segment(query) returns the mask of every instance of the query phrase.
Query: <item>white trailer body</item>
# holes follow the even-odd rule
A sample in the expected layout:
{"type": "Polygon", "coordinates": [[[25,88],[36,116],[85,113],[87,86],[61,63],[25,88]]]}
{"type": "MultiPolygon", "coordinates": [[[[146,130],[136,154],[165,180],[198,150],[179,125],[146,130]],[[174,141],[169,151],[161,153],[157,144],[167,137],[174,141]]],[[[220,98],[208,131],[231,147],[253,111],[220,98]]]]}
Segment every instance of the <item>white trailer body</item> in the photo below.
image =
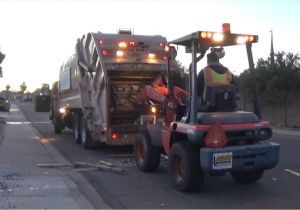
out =
{"type": "MultiPolygon", "coordinates": [[[[144,129],[144,124],[139,120],[141,116],[136,107],[135,100],[137,95],[141,89],[147,85],[151,85],[155,77],[160,74],[166,74],[167,70],[167,40],[163,37],[158,35],[152,36],[133,35],[124,30],[122,33],[116,34],[90,33],[85,35],[77,41],[76,48],[76,54],[71,56],[69,60],[62,65],[57,90],[53,92],[53,107],[51,117],[53,121],[55,132],[59,133],[65,127],[73,129],[77,143],[82,143],[85,147],[89,146],[94,142],[101,142],[107,144],[132,144],[135,134],[144,129]]],[[[171,64],[171,73],[175,79],[180,77],[180,71],[176,61],[171,64]]]]}

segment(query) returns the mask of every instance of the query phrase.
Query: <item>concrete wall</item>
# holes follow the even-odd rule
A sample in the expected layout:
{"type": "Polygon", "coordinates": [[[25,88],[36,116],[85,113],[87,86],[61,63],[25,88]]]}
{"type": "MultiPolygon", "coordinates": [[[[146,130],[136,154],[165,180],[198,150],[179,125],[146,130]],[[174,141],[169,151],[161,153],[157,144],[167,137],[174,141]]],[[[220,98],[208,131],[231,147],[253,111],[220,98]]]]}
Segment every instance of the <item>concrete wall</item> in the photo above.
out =
{"type": "MultiPolygon", "coordinates": [[[[265,120],[269,121],[275,126],[284,126],[285,122],[284,117],[284,107],[276,107],[269,105],[261,105],[262,113],[262,119],[265,120]]],[[[295,96],[293,102],[288,105],[287,112],[287,127],[296,127],[300,128],[300,93],[295,96]],[[299,97],[296,96],[298,95],[299,97]]],[[[252,104],[246,101],[245,106],[245,110],[249,111],[253,111],[252,104]]],[[[243,95],[240,100],[238,102],[239,107],[243,110],[244,108],[244,102],[243,95]]],[[[260,100],[263,101],[263,99],[260,100]]],[[[261,104],[263,104],[262,101],[261,104]]]]}

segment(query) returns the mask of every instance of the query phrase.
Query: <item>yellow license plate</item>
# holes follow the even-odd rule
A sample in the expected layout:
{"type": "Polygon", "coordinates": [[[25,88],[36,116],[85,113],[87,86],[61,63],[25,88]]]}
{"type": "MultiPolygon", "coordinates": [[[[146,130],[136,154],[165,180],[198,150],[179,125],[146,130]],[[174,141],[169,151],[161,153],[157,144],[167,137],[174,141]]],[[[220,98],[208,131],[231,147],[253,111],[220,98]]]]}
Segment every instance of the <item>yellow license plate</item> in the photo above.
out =
{"type": "Polygon", "coordinates": [[[228,169],[232,168],[232,152],[226,152],[224,153],[217,153],[213,154],[213,169],[228,169]]]}

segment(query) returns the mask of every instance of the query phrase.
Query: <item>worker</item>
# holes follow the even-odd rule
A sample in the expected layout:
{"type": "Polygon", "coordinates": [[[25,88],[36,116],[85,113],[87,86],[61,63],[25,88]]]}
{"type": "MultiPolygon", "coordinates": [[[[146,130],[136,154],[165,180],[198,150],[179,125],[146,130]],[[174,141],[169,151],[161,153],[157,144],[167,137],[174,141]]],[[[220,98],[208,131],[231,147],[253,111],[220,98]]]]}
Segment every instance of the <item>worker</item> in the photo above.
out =
{"type": "Polygon", "coordinates": [[[158,75],[155,79],[152,84],[152,87],[158,92],[165,96],[169,95],[169,92],[167,86],[166,88],[167,83],[165,79],[164,75],[160,74],[161,75],[158,75]]]}
{"type": "Polygon", "coordinates": [[[237,85],[234,80],[233,75],[228,68],[224,66],[219,62],[219,58],[217,54],[213,52],[207,54],[207,66],[203,69],[200,72],[197,77],[197,90],[198,96],[202,96],[203,99],[205,99],[205,87],[208,86],[212,86],[227,85],[231,84],[235,86],[236,88],[237,94],[238,92],[238,88],[237,85]]]}

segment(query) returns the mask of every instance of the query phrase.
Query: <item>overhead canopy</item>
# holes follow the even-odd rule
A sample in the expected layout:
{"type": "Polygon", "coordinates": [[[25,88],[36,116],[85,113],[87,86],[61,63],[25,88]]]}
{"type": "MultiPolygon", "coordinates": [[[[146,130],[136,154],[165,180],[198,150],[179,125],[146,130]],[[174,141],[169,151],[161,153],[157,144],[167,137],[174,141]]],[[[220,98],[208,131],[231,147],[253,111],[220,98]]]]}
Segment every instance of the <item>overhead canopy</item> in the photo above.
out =
{"type": "Polygon", "coordinates": [[[242,34],[238,34],[227,32],[217,32],[203,31],[199,31],[193,33],[174,40],[168,43],[178,45],[180,45],[188,47],[191,47],[193,42],[197,44],[203,45],[208,47],[225,46],[239,45],[240,44],[253,43],[258,42],[258,36],[256,35],[242,34]]]}

